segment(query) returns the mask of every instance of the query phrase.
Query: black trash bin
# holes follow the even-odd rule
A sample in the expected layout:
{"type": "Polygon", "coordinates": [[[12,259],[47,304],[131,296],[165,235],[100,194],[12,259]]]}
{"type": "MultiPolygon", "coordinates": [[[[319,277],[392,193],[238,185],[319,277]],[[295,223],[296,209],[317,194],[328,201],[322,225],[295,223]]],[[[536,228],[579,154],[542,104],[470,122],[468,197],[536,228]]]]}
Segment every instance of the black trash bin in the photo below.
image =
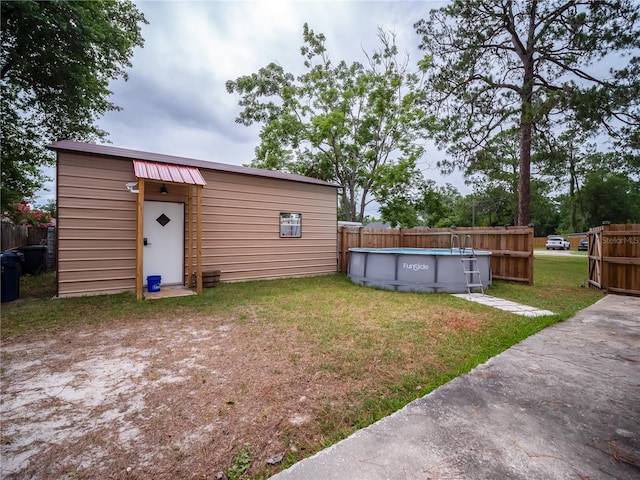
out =
{"type": "Polygon", "coordinates": [[[19,296],[20,283],[21,265],[24,259],[24,257],[22,253],[14,251],[5,251],[0,255],[1,259],[1,301],[2,303],[16,300],[19,296]]]}
{"type": "Polygon", "coordinates": [[[29,246],[21,247],[20,250],[24,255],[23,273],[27,274],[36,275],[45,272],[46,268],[46,257],[47,247],[44,245],[33,245],[29,246]]]}

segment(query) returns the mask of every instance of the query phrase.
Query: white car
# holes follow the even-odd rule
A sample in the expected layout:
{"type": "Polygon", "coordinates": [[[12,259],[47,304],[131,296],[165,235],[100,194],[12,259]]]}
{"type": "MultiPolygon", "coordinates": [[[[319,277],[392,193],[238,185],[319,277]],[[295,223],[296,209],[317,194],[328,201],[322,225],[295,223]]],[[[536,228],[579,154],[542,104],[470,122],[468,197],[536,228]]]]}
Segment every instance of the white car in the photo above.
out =
{"type": "Polygon", "coordinates": [[[546,248],[547,250],[551,249],[555,249],[566,250],[570,249],[570,242],[560,236],[554,236],[552,235],[547,237],[546,248]]]}

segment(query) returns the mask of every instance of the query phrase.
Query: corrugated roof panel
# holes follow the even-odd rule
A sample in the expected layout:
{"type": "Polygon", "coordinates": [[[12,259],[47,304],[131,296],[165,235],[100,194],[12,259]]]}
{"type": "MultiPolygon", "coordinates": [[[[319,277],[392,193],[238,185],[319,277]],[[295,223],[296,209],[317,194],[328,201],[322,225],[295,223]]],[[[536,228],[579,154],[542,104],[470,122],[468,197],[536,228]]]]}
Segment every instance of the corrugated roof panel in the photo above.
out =
{"type": "Polygon", "coordinates": [[[193,167],[164,164],[153,162],[133,160],[134,171],[137,178],[143,178],[152,180],[199,185],[206,185],[206,182],[197,168],[193,167]]]}

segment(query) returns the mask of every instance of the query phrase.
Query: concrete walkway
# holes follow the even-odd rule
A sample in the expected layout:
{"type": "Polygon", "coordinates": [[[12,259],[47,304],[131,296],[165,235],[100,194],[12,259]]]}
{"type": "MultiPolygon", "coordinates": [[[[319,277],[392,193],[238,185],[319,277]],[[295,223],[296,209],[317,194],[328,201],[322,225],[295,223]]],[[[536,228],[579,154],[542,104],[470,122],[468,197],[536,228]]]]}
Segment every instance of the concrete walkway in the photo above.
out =
{"type": "Polygon", "coordinates": [[[554,315],[553,312],[521,304],[511,301],[478,293],[464,293],[460,294],[452,294],[452,296],[478,303],[495,308],[513,313],[521,316],[534,317],[549,315],[554,315]]]}
{"type": "Polygon", "coordinates": [[[272,477],[278,480],[474,479],[640,479],[640,298],[609,295],[569,320],[545,329],[388,417],[358,432],[341,442],[272,477]]]}

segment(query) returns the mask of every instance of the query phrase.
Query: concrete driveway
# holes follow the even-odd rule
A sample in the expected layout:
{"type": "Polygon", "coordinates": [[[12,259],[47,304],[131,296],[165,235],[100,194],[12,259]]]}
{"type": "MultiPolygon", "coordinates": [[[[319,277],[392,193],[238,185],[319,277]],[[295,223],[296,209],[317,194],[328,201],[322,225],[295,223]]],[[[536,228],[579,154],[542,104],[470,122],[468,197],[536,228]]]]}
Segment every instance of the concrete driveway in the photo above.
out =
{"type": "Polygon", "coordinates": [[[609,295],[569,320],[546,329],[518,344],[473,370],[411,403],[401,410],[308,459],[272,477],[277,480],[422,479],[640,479],[640,298],[609,295]]]}

